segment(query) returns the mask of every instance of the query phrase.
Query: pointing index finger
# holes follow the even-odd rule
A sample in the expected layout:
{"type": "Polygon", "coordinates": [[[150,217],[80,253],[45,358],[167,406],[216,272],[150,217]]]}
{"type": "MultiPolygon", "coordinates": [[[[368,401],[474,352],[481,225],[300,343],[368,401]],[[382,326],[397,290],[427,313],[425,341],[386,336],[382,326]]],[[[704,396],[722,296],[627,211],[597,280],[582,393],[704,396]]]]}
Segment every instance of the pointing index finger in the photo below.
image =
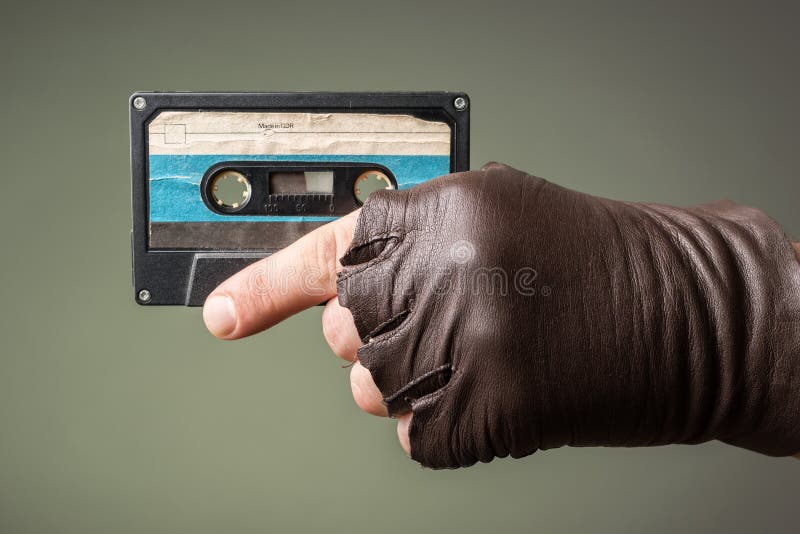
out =
{"type": "Polygon", "coordinates": [[[336,296],[336,273],[339,266],[338,258],[342,256],[352,241],[355,225],[360,209],[350,214],[314,230],[286,248],[244,269],[224,282],[211,293],[205,302],[203,316],[207,327],[212,334],[222,339],[235,339],[247,336],[266,329],[296,313],[336,296]]]}

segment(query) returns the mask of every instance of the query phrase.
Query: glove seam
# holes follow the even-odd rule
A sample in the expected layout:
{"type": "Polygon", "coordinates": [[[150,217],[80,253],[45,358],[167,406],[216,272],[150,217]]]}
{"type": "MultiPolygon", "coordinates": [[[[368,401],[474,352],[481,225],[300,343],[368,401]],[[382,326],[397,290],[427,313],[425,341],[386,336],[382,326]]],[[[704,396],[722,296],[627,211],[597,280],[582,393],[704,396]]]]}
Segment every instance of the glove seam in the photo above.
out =
{"type": "Polygon", "coordinates": [[[415,309],[412,298],[409,308],[407,310],[407,317],[398,327],[376,337],[372,338],[358,349],[360,351],[365,348],[369,347],[372,349],[380,348],[404,332],[410,327],[412,315],[415,309]]]}
{"type": "Polygon", "coordinates": [[[407,320],[413,306],[413,300],[408,304],[410,304],[409,308],[403,310],[395,314],[391,317],[378,325],[369,333],[365,337],[362,342],[366,343],[375,338],[378,338],[382,335],[396,330],[407,320]],[[385,327],[398,320],[398,319],[402,319],[398,325],[393,329],[382,332],[385,327]]]}
{"type": "MultiPolygon", "coordinates": [[[[410,389],[427,379],[448,370],[452,370],[452,364],[447,363],[425,373],[410,381],[404,386],[391,395],[388,396],[383,399],[386,404],[390,403],[401,395],[405,393],[410,389]]],[[[430,394],[432,394],[446,387],[447,383],[443,386],[430,394]]]]}
{"type": "MultiPolygon", "coordinates": [[[[343,268],[337,275],[337,282],[342,282],[357,274],[358,274],[382,262],[391,257],[404,241],[410,232],[403,234],[393,235],[390,237],[396,237],[397,241],[396,245],[383,250],[378,256],[364,263],[351,266],[343,266],[343,268]]],[[[381,240],[379,238],[375,240],[381,240]]],[[[366,241],[364,244],[368,244],[366,241]]]]}
{"type": "MultiPolygon", "coordinates": [[[[419,398],[410,403],[411,407],[412,419],[409,428],[409,443],[413,445],[413,439],[411,436],[411,428],[420,429],[418,422],[415,426],[413,415],[419,405],[426,402],[430,403],[438,401],[449,389],[453,387],[457,380],[457,376],[461,374],[460,370],[451,367],[451,377],[449,382],[441,388],[425,396],[419,398]]],[[[443,414],[443,410],[437,410],[437,412],[432,420],[428,421],[427,426],[438,426],[443,414]]],[[[414,454],[415,450],[412,445],[410,457],[420,462],[419,457],[414,454]]],[[[451,448],[451,453],[453,452],[451,448]]]]}
{"type": "MultiPolygon", "coordinates": [[[[342,259],[346,258],[354,252],[379,241],[388,241],[393,239],[402,240],[402,232],[390,231],[378,234],[377,234],[366,240],[351,244],[340,259],[340,264],[342,259]]],[[[361,263],[352,264],[353,268],[361,263]]],[[[349,266],[343,263],[342,263],[343,266],[349,266]]],[[[379,253],[376,257],[380,256],[379,253]]]]}

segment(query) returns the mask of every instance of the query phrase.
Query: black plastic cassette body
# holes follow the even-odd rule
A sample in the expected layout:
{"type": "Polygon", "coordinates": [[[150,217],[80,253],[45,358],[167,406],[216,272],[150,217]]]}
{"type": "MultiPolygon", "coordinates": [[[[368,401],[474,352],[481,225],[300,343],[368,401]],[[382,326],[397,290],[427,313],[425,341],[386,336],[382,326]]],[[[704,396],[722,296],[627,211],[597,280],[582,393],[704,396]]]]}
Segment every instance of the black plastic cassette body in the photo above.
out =
{"type": "Polygon", "coordinates": [[[130,97],[133,226],[132,235],[134,295],[138,303],[200,305],[215,286],[243,267],[286,246],[308,232],[359,207],[370,191],[379,188],[407,188],[444,174],[469,170],[469,104],[467,95],[456,93],[177,93],[141,92],[130,97]]]}

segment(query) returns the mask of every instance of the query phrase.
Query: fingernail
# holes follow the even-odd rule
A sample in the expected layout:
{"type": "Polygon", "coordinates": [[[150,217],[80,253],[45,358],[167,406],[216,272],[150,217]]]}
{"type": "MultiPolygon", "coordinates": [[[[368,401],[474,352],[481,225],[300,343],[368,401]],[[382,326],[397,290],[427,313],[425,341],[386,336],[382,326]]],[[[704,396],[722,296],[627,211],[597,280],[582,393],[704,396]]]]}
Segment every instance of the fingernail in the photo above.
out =
{"type": "Polygon", "coordinates": [[[236,327],[237,321],[236,310],[232,299],[227,296],[218,295],[210,297],[206,300],[203,310],[203,319],[209,331],[214,335],[218,337],[226,337],[232,333],[236,327]]]}

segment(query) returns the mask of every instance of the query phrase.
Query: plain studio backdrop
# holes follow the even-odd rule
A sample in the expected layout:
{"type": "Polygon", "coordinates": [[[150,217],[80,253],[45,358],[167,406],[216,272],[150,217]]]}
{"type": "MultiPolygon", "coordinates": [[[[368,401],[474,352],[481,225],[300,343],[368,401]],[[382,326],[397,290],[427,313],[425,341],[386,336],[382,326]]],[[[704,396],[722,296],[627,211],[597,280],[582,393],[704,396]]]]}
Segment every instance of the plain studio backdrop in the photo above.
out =
{"type": "Polygon", "coordinates": [[[689,205],[724,197],[759,207],[777,219],[791,235],[800,233],[798,170],[798,11],[790,2],[447,2],[195,2],[5,2],[0,9],[0,151],[2,155],[0,365],[0,533],[42,533],[407,532],[797,532],[800,461],[772,459],[720,444],[633,449],[562,449],[451,472],[427,471],[407,460],[396,441],[394,423],[360,413],[351,398],[347,371],[328,349],[320,332],[320,308],[307,311],[264,334],[236,343],[217,342],[204,330],[199,308],[142,308],[134,303],[130,279],[128,97],[133,90],[464,90],[472,101],[472,168],[491,160],[503,161],[566,186],[609,197],[689,205]]]}

